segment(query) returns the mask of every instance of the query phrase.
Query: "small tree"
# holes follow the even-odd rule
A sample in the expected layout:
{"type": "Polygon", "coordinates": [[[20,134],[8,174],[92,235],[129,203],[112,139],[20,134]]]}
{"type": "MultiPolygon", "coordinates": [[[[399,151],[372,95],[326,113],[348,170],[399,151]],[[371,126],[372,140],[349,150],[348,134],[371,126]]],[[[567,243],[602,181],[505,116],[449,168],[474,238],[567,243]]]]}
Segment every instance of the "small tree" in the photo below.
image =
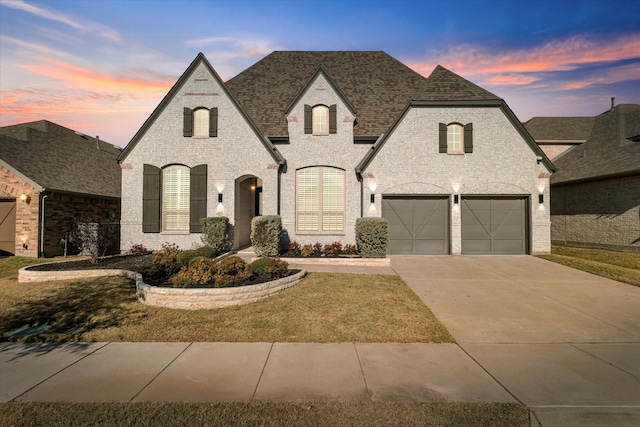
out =
{"type": "Polygon", "coordinates": [[[276,215],[268,215],[254,217],[251,222],[251,233],[250,237],[253,248],[256,254],[261,257],[278,257],[280,250],[280,242],[282,227],[281,217],[276,215]]]}
{"type": "Polygon", "coordinates": [[[222,216],[218,217],[212,217],[202,218],[201,221],[203,225],[201,239],[204,244],[213,248],[217,254],[222,254],[230,250],[232,243],[232,228],[228,217],[222,216]]]}
{"type": "Polygon", "coordinates": [[[119,235],[119,226],[118,222],[97,216],[86,216],[74,218],[71,237],[83,254],[89,255],[92,263],[98,263],[100,257],[105,255],[110,246],[117,242],[119,235]]]}

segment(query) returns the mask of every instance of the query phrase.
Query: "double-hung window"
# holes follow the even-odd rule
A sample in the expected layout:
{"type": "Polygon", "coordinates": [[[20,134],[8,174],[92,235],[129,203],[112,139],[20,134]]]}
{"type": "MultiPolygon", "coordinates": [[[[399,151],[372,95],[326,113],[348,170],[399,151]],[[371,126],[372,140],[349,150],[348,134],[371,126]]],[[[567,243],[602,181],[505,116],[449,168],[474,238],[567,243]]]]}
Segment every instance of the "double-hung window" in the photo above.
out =
{"type": "Polygon", "coordinates": [[[329,108],[323,105],[319,105],[312,108],[313,135],[329,135],[329,108]]]}
{"type": "Polygon", "coordinates": [[[328,167],[311,167],[297,171],[296,202],[297,218],[296,216],[297,232],[323,232],[327,233],[336,232],[343,232],[345,227],[345,170],[328,167]]]}
{"type": "Polygon", "coordinates": [[[162,190],[162,231],[189,231],[190,219],[190,170],[187,166],[173,165],[163,169],[162,190]]]}

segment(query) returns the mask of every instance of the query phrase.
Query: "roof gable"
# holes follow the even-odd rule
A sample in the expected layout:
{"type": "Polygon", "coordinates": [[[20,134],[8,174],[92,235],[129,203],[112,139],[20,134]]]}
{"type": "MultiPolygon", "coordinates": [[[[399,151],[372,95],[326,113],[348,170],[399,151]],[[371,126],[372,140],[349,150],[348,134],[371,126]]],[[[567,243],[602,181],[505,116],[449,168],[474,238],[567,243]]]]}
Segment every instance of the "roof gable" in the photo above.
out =
{"type": "Polygon", "coordinates": [[[20,176],[40,191],[56,191],[110,197],[120,197],[121,187],[121,172],[116,160],[122,149],[107,143],[45,120],[20,124],[0,128],[0,159],[9,169],[20,176]]]}
{"type": "Polygon", "coordinates": [[[318,76],[322,75],[330,85],[332,89],[338,96],[353,115],[356,115],[356,110],[340,88],[330,76],[322,64],[320,64],[316,70],[301,89],[285,110],[284,114],[288,115],[290,112],[309,89],[311,85],[315,82],[318,76]]]}
{"type": "Polygon", "coordinates": [[[427,94],[419,99],[432,100],[447,101],[490,100],[499,100],[499,97],[456,74],[438,64],[427,80],[429,90],[427,94]]]}
{"type": "Polygon", "coordinates": [[[638,132],[637,126],[640,121],[640,104],[621,104],[606,112],[594,117],[593,129],[588,139],[582,144],[568,151],[561,157],[556,160],[557,172],[551,177],[551,184],[557,184],[595,180],[610,177],[640,174],[640,143],[628,138],[628,134],[638,132]]]}
{"type": "Polygon", "coordinates": [[[200,64],[204,65],[239,112],[250,127],[256,136],[262,143],[274,160],[280,165],[285,165],[286,161],[268,139],[261,134],[251,119],[238,103],[234,97],[228,90],[224,83],[203,54],[199,53],[189,66],[166,95],[127,145],[118,158],[119,163],[124,161],[128,155],[142,138],[151,126],[159,117],[184,84],[196,70],[200,64]]]}

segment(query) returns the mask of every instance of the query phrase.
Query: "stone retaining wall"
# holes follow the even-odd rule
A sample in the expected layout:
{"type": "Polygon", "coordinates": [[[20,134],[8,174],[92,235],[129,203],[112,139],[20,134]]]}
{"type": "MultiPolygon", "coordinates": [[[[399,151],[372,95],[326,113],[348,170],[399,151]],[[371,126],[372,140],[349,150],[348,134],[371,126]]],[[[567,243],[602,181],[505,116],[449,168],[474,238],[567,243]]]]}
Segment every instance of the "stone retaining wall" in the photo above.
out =
{"type": "MultiPolygon", "coordinates": [[[[339,266],[353,266],[376,267],[388,267],[391,265],[390,258],[349,258],[327,257],[318,258],[314,257],[299,257],[294,258],[284,257],[279,259],[286,261],[289,264],[297,265],[298,264],[334,265],[339,266]]],[[[251,262],[258,260],[258,257],[252,257],[251,262]]]]}

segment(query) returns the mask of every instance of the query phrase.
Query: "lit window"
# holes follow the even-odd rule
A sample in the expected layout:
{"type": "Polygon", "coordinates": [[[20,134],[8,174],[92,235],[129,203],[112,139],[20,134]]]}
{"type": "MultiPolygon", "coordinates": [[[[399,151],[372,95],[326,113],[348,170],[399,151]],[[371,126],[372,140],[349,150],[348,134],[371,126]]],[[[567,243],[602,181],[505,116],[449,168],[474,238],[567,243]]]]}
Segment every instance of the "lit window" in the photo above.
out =
{"type": "Polygon", "coordinates": [[[345,172],[340,169],[325,167],[312,167],[297,171],[297,232],[344,232],[345,214],[345,172]]]}
{"type": "Polygon", "coordinates": [[[167,167],[163,171],[162,216],[162,229],[165,231],[189,231],[190,211],[190,169],[185,166],[175,165],[167,167]]]}
{"type": "Polygon", "coordinates": [[[322,105],[320,105],[313,108],[312,112],[313,134],[316,135],[329,135],[329,108],[322,105]]]}
{"type": "Polygon", "coordinates": [[[458,124],[451,124],[447,126],[447,153],[464,153],[463,131],[463,127],[458,124]]]}
{"type": "Polygon", "coordinates": [[[194,111],[194,137],[209,137],[209,110],[202,108],[194,111]]]}

